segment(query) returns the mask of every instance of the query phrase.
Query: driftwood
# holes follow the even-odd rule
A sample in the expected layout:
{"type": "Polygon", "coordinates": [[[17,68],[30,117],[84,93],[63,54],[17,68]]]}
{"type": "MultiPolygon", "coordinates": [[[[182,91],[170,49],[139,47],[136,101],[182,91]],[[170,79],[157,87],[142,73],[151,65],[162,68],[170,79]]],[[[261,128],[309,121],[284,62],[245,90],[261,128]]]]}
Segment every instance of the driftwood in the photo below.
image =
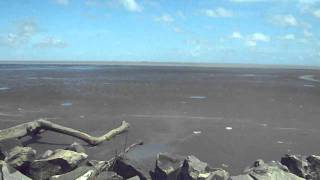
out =
{"type": "Polygon", "coordinates": [[[111,139],[115,136],[126,131],[129,127],[131,125],[125,121],[123,121],[121,125],[117,128],[113,129],[104,135],[98,137],[92,136],[86,133],[67,127],[56,124],[51,122],[44,119],[41,119],[22,124],[9,128],[1,130],[0,131],[0,142],[11,139],[17,138],[21,138],[27,136],[33,136],[42,132],[43,131],[47,130],[56,132],[64,134],[75,137],[84,141],[93,146],[95,146],[105,141],[107,141],[111,139]]]}

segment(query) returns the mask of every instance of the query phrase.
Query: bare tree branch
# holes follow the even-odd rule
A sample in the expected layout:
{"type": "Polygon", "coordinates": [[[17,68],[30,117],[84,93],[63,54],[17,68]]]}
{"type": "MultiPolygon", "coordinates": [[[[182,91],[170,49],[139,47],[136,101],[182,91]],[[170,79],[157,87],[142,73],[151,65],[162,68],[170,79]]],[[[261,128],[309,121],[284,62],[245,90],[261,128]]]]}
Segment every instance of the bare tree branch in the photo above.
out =
{"type": "Polygon", "coordinates": [[[111,139],[115,136],[124,132],[128,129],[130,125],[125,121],[123,121],[121,125],[117,128],[113,129],[104,135],[98,137],[92,136],[86,133],[67,127],[59,125],[43,119],[39,119],[34,121],[22,124],[9,128],[2,130],[0,130],[0,142],[11,139],[16,138],[21,138],[25,136],[32,136],[40,133],[41,131],[46,130],[52,131],[64,134],[75,137],[84,141],[93,146],[95,146],[105,141],[107,141],[111,139]]]}

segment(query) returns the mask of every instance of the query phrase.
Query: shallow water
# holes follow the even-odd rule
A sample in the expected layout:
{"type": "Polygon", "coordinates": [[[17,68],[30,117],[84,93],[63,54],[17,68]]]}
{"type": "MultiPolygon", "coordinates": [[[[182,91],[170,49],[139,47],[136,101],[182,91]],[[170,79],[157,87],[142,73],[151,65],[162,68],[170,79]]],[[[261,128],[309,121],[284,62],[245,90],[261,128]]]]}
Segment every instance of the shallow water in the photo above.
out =
{"type": "MultiPolygon", "coordinates": [[[[133,157],[142,162],[148,162],[153,165],[157,152],[167,151],[183,155],[192,154],[215,167],[221,167],[223,163],[228,165],[227,169],[233,174],[241,172],[244,168],[255,160],[261,158],[267,161],[277,159],[287,152],[307,154],[319,154],[320,134],[319,130],[320,126],[320,88],[315,81],[297,78],[306,75],[311,75],[315,79],[320,76],[320,71],[304,70],[213,68],[174,67],[86,66],[38,66],[0,65],[0,88],[11,87],[0,91],[0,127],[4,128],[39,118],[47,118],[51,121],[95,135],[100,135],[117,126],[124,120],[132,124],[128,134],[128,145],[142,139],[146,144],[129,153],[133,157]]],[[[47,149],[63,148],[77,139],[51,132],[41,134],[41,139],[31,140],[25,137],[20,141],[37,149],[39,153],[47,149]]],[[[86,147],[90,158],[94,159],[105,160],[123,148],[125,135],[121,135],[96,147],[86,147]]],[[[0,145],[9,148],[13,146],[14,142],[8,142],[0,145]]]]}

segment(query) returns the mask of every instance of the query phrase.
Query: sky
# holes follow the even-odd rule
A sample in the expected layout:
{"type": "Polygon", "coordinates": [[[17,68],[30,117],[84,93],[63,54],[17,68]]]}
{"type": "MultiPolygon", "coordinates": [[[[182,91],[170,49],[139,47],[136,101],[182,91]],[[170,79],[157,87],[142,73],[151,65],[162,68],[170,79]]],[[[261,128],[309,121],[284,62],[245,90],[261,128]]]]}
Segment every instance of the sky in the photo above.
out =
{"type": "Polygon", "coordinates": [[[142,61],[163,62],[225,63],[264,64],[280,64],[320,66],[320,0],[0,0],[0,60],[9,61],[19,60],[44,61],[142,61]]]}

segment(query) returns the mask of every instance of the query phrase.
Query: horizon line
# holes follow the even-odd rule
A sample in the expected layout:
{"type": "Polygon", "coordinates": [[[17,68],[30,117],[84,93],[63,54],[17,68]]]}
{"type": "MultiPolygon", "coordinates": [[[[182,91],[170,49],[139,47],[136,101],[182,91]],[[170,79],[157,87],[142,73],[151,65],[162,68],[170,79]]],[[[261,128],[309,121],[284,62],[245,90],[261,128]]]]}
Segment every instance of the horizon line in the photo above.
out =
{"type": "Polygon", "coordinates": [[[320,70],[320,66],[316,65],[308,65],[286,64],[270,64],[254,63],[256,64],[250,63],[220,63],[198,62],[180,62],[158,61],[96,61],[74,60],[45,60],[41,61],[37,60],[0,60],[0,65],[8,64],[17,65],[21,64],[40,65],[94,65],[98,65],[133,66],[158,66],[171,67],[169,66],[176,67],[209,67],[232,68],[262,68],[262,69],[266,68],[287,69],[309,69],[320,70]]]}

